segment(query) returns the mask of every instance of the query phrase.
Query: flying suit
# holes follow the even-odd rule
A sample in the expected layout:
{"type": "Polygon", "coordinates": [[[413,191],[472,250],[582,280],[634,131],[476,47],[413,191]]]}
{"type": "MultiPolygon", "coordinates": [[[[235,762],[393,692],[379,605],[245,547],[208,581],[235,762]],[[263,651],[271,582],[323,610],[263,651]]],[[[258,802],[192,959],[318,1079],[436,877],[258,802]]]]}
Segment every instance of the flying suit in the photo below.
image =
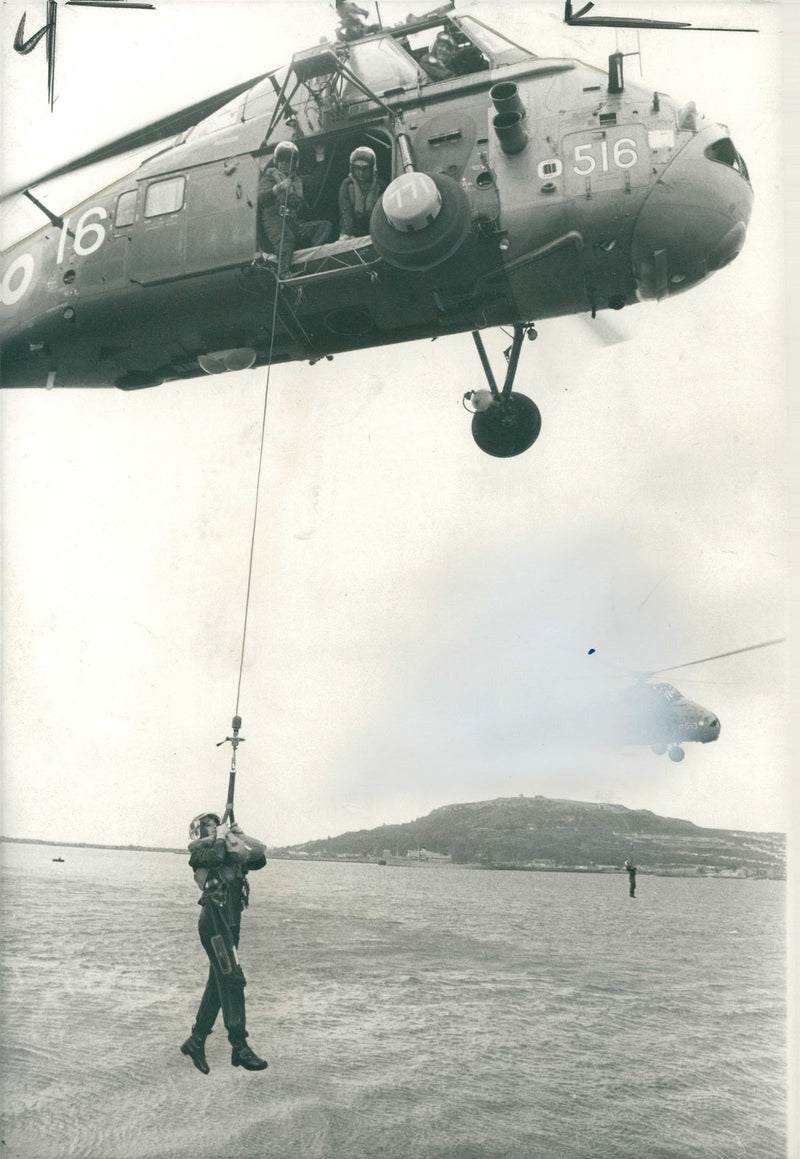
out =
{"type": "MultiPolygon", "coordinates": [[[[192,1033],[203,1040],[210,1034],[220,1008],[230,1044],[236,1050],[246,1046],[247,1033],[246,1029],[244,989],[246,982],[237,954],[242,909],[247,906],[249,893],[248,872],[266,866],[266,857],[263,852],[249,863],[242,863],[242,854],[231,851],[224,837],[202,837],[189,843],[190,866],[202,891],[198,904],[202,907],[198,923],[199,936],[210,963],[208,979],[201,999],[192,1033]]],[[[232,826],[232,833],[241,834],[238,826],[232,826]]]]}
{"type": "Polygon", "coordinates": [[[283,278],[289,276],[289,269],[293,254],[299,242],[309,246],[319,246],[329,242],[334,229],[330,221],[322,220],[306,220],[307,204],[304,185],[306,179],[298,175],[288,176],[282,173],[272,164],[264,169],[258,184],[258,200],[263,233],[279,257],[278,277],[283,278]]]}
{"type": "Polygon", "coordinates": [[[371,214],[385,187],[380,178],[374,176],[370,184],[364,187],[349,174],[343,181],[340,187],[338,201],[339,205],[340,235],[352,237],[360,237],[369,235],[371,214]]]}

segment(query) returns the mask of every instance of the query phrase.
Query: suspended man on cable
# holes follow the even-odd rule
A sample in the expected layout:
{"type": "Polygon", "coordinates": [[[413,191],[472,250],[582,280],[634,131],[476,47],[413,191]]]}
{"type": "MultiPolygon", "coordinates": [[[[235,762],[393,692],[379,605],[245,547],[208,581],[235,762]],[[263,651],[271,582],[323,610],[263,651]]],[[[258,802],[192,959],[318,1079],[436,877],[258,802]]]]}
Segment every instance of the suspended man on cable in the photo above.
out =
{"type": "Polygon", "coordinates": [[[268,1064],[247,1045],[244,990],[246,982],[237,954],[242,910],[247,906],[249,894],[248,872],[266,866],[266,850],[262,843],[245,835],[227,810],[225,816],[231,816],[231,825],[222,822],[216,813],[199,814],[190,824],[190,865],[202,894],[198,903],[202,908],[198,924],[200,939],[210,963],[209,973],[191,1034],[180,1049],[204,1075],[210,1070],[205,1053],[205,1042],[212,1029],[220,1009],[232,1050],[231,1063],[249,1070],[264,1070],[268,1064]]]}

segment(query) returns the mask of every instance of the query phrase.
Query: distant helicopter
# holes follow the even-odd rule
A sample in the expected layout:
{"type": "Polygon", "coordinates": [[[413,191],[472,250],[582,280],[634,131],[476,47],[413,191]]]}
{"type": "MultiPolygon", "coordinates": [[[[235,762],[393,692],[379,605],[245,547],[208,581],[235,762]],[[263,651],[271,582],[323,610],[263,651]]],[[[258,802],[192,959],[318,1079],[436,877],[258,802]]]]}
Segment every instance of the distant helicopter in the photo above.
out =
{"type": "Polygon", "coordinates": [[[524,338],[536,338],[533,320],[611,309],[682,293],[732,261],[743,247],[754,198],[747,169],[726,128],[658,91],[625,83],[622,52],[610,55],[608,72],[573,59],[537,57],[470,15],[453,15],[452,4],[404,24],[325,42],[294,55],[290,64],[141,130],[46,175],[48,179],[178,133],[137,169],[61,216],[25,190],[49,220],[44,228],[7,252],[0,270],[2,385],[9,387],[117,387],[125,391],[265,364],[329,358],[340,352],[471,331],[489,388],[464,392],[475,441],[484,452],[503,458],[524,452],[538,437],[542,419],[534,401],[512,390],[524,338]],[[317,179],[320,190],[311,215],[338,223],[338,191],[354,147],[371,146],[386,190],[372,212],[369,235],[296,251],[288,278],[279,281],[259,227],[258,176],[281,139],[298,144],[301,172],[317,179]],[[502,387],[498,387],[482,342],[482,329],[513,325],[502,387]],[[442,31],[456,44],[448,78],[433,80],[424,67],[425,53],[442,31]]]}
{"type": "Polygon", "coordinates": [[[602,660],[605,665],[615,668],[636,679],[636,683],[619,693],[619,713],[611,726],[616,742],[633,745],[649,745],[655,755],[667,754],[673,762],[684,760],[685,752],[682,746],[685,742],[709,743],[719,739],[721,724],[715,713],[695,702],[689,700],[672,685],[662,681],[652,682],[652,678],[662,673],[696,665],[781,643],[783,639],[776,639],[662,669],[650,671],[636,671],[602,660]]]}

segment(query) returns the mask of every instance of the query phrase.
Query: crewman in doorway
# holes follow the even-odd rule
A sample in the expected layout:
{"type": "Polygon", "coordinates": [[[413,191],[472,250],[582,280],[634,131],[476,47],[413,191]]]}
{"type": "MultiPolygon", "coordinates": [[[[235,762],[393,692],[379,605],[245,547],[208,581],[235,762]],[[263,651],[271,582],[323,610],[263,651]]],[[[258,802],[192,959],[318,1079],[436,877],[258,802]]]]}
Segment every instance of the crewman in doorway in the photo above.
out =
{"type": "Polygon", "coordinates": [[[205,1054],[205,1042],[221,1009],[232,1050],[231,1065],[253,1071],[264,1070],[268,1064],[247,1045],[244,990],[246,982],[237,954],[242,910],[247,906],[249,895],[248,871],[262,869],[267,864],[264,844],[245,835],[237,824],[223,825],[215,812],[197,815],[190,824],[189,863],[201,892],[198,904],[202,907],[198,924],[200,939],[210,963],[208,978],[199,1006],[191,1035],[179,1048],[202,1074],[208,1074],[210,1069],[205,1054]]]}
{"type": "Polygon", "coordinates": [[[375,153],[369,146],[359,146],[349,156],[349,174],[344,178],[339,191],[340,240],[368,235],[370,231],[370,219],[372,211],[385,188],[376,171],[377,161],[375,153]]]}
{"type": "Polygon", "coordinates": [[[629,878],[629,897],[635,897],[636,885],[636,877],[637,869],[630,860],[626,860],[624,866],[629,878]]]}
{"type": "Polygon", "coordinates": [[[320,246],[329,241],[333,232],[333,224],[327,220],[307,220],[308,203],[306,187],[307,179],[299,175],[299,150],[292,141],[281,141],[276,145],[271,163],[262,172],[258,186],[258,198],[262,230],[278,258],[278,278],[288,278],[292,256],[299,243],[309,246],[320,246]]]}

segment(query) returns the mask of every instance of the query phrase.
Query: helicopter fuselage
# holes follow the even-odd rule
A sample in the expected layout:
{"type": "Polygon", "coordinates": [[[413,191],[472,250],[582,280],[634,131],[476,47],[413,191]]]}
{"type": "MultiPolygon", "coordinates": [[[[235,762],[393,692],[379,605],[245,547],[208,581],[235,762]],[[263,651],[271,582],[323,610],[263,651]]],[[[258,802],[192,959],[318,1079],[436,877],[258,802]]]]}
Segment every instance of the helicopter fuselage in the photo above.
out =
{"type": "MultiPolygon", "coordinates": [[[[4,254],[0,290],[3,387],[114,386],[133,389],[222,370],[323,357],[351,350],[623,306],[682,293],[734,259],[743,245],[753,199],[748,173],[725,128],[656,92],[613,82],[608,73],[575,60],[530,57],[499,63],[484,44],[483,68],[445,80],[381,88],[367,75],[362,89],[347,79],[333,87],[323,57],[339,55],[359,79],[357,43],[342,51],[330,45],[295,56],[292,66],[304,103],[286,96],[285,71],[269,78],[144,162],[137,169],[4,254]],[[337,195],[353,147],[367,143],[377,153],[379,173],[387,186],[408,171],[446,176],[464,192],[470,217],[458,248],[427,268],[402,268],[386,258],[369,235],[294,253],[291,282],[303,293],[290,301],[279,294],[272,265],[258,260],[269,247],[260,233],[257,189],[260,172],[279,139],[291,137],[300,148],[301,170],[320,191],[309,216],[337,221],[337,195]]],[[[362,42],[369,46],[392,40],[391,54],[403,49],[384,32],[362,42]]],[[[468,18],[447,21],[466,38],[468,18]]]]}
{"type": "Polygon", "coordinates": [[[719,720],[715,714],[701,705],[686,698],[673,686],[665,682],[650,683],[646,682],[630,687],[621,697],[625,715],[624,728],[627,743],[669,746],[687,742],[708,743],[716,741],[719,737],[721,728],[719,720]]]}

